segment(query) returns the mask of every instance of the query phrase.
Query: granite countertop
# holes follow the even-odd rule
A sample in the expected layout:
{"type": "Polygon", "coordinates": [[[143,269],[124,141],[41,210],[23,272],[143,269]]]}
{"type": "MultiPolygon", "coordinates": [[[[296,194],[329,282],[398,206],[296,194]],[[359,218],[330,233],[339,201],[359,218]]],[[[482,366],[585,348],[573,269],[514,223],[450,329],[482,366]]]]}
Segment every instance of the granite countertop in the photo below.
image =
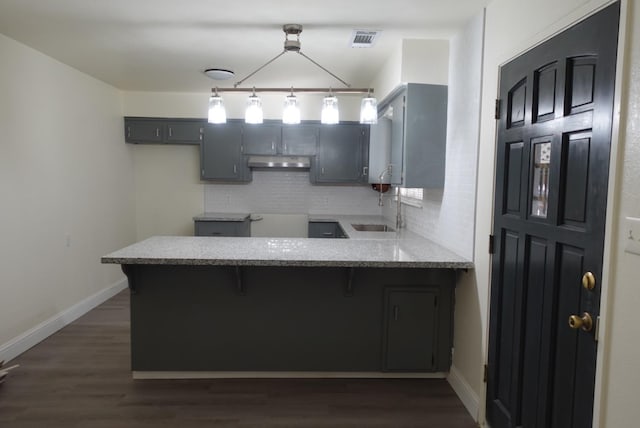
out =
{"type": "Polygon", "coordinates": [[[244,221],[250,217],[250,213],[223,213],[205,212],[197,216],[193,217],[193,221],[221,221],[236,222],[240,222],[244,221]]]}
{"type": "Polygon", "coordinates": [[[102,263],[127,264],[200,265],[275,266],[375,267],[440,268],[466,269],[474,267],[473,263],[435,243],[403,229],[398,232],[357,232],[350,224],[385,224],[394,227],[380,216],[357,216],[309,215],[309,221],[338,221],[350,239],[271,238],[221,237],[195,237],[155,236],[102,257],[102,263]]]}

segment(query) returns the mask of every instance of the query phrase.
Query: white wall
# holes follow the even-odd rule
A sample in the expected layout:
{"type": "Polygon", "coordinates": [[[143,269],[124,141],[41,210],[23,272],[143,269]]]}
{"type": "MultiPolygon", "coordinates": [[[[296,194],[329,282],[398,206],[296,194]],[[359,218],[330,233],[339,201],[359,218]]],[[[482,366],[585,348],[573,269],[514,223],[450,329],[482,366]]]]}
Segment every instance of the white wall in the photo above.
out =
{"type": "Polygon", "coordinates": [[[0,359],[14,356],[7,349],[8,343],[27,331],[122,280],[123,275],[118,266],[99,264],[101,256],[133,242],[135,237],[133,175],[130,149],[123,143],[121,99],[119,91],[0,34],[0,130],[0,266],[0,359]]]}

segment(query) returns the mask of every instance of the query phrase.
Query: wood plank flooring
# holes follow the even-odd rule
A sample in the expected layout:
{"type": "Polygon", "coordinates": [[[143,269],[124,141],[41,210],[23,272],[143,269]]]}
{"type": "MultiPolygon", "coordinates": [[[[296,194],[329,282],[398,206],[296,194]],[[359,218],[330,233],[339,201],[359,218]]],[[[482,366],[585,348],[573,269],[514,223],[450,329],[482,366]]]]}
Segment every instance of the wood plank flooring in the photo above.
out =
{"type": "Polygon", "coordinates": [[[285,427],[289,428],[332,427],[390,427],[471,428],[477,426],[445,380],[435,379],[413,380],[321,379],[135,380],[131,378],[129,348],[129,293],[124,291],[12,361],[21,366],[12,372],[0,388],[0,428],[48,427],[106,428],[195,427],[285,427]]]}

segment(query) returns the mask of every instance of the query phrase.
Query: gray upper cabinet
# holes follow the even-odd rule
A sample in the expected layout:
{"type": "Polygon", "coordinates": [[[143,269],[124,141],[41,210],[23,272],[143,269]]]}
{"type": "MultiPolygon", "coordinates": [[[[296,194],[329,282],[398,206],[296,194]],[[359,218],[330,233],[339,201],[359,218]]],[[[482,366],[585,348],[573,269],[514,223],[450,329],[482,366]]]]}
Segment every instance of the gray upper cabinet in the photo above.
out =
{"type": "Polygon", "coordinates": [[[282,154],[288,156],[311,156],[316,155],[319,135],[320,125],[310,124],[302,124],[298,125],[282,125],[282,154]]]}
{"type": "Polygon", "coordinates": [[[203,141],[201,145],[201,178],[204,180],[224,182],[247,182],[251,181],[251,173],[246,164],[242,150],[242,127],[241,123],[228,123],[219,125],[211,124],[206,124],[204,128],[203,141]]]}
{"type": "Polygon", "coordinates": [[[270,124],[264,123],[262,124],[248,124],[243,126],[242,137],[244,150],[244,154],[249,155],[274,155],[278,153],[281,143],[281,124],[270,124]]]}
{"type": "Polygon", "coordinates": [[[354,123],[343,123],[338,125],[328,125],[320,127],[319,136],[318,153],[310,174],[312,182],[323,184],[359,184],[367,181],[368,175],[367,169],[368,161],[368,127],[354,123]]]}
{"type": "Polygon", "coordinates": [[[160,119],[135,119],[125,118],[125,141],[128,143],[162,143],[164,136],[164,121],[160,119]]]}
{"type": "Polygon", "coordinates": [[[176,119],[154,118],[125,117],[125,142],[135,144],[184,144],[199,145],[202,139],[203,129],[205,122],[203,119],[176,119]]]}
{"type": "Polygon", "coordinates": [[[390,121],[390,145],[389,162],[392,167],[391,183],[408,188],[440,188],[444,187],[447,119],[447,85],[415,84],[410,83],[399,88],[379,105],[382,121],[390,121]]]}
{"type": "Polygon", "coordinates": [[[201,120],[194,120],[186,119],[184,120],[168,120],[165,124],[165,142],[173,144],[190,144],[197,145],[202,141],[205,123],[201,120]]]}

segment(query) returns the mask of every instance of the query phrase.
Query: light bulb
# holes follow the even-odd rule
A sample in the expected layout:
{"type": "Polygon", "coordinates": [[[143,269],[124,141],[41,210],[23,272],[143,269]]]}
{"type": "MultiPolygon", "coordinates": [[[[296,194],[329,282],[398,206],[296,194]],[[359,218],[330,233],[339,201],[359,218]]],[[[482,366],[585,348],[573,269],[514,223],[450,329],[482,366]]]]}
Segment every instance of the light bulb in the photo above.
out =
{"type": "Polygon", "coordinates": [[[251,124],[258,124],[263,123],[263,116],[262,103],[260,98],[254,94],[248,98],[247,105],[245,112],[245,122],[251,124]]]}
{"type": "Polygon", "coordinates": [[[282,122],[286,124],[299,124],[301,119],[300,110],[298,100],[296,96],[292,94],[285,98],[282,122]]]}
{"type": "Polygon", "coordinates": [[[362,99],[361,106],[360,119],[360,123],[365,124],[377,124],[377,102],[376,98],[368,96],[362,99]]]}
{"type": "Polygon", "coordinates": [[[337,97],[333,96],[326,96],[323,100],[321,115],[321,123],[326,124],[335,124],[339,123],[339,116],[338,101],[337,97]]]}
{"type": "Polygon", "coordinates": [[[216,95],[210,97],[209,101],[208,120],[209,123],[218,124],[226,123],[226,112],[224,104],[222,97],[216,95]]]}

